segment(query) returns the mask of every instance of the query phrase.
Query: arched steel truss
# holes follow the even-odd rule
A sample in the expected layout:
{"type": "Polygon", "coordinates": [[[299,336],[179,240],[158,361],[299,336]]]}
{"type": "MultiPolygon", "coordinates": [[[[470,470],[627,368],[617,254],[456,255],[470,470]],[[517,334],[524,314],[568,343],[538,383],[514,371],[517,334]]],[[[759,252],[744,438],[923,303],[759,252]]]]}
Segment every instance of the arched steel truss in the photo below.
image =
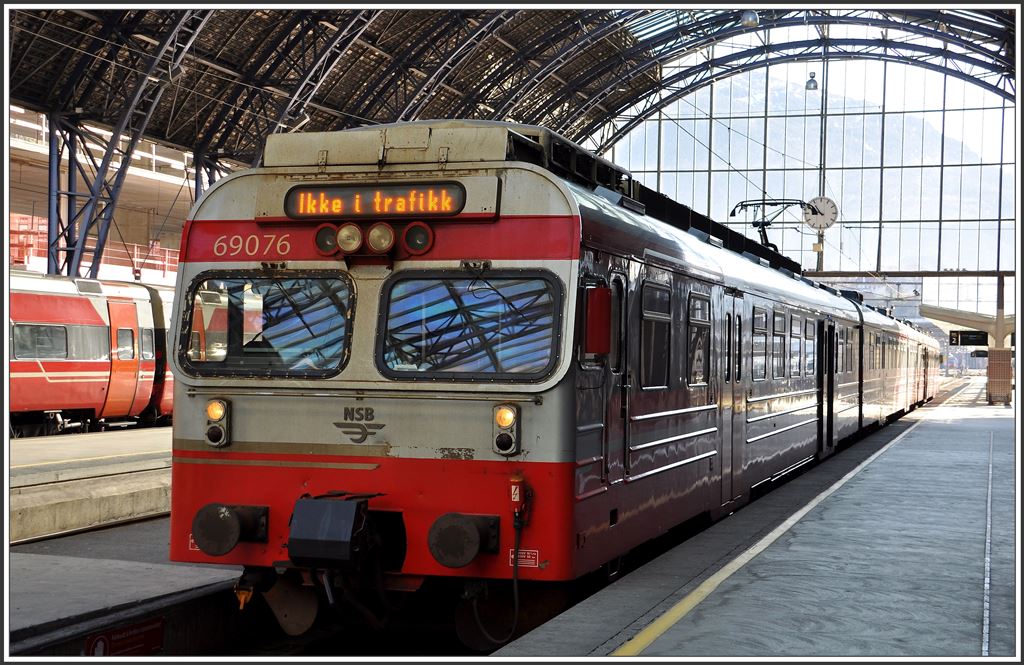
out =
{"type": "Polygon", "coordinates": [[[132,10],[12,9],[9,96],[13,102],[48,114],[58,169],[62,150],[75,165],[61,190],[58,170],[51,177],[51,271],[78,272],[87,251],[86,238],[93,238],[93,265],[98,265],[125,169],[119,167],[141,136],[191,152],[198,192],[233,165],[257,164],[267,134],[286,131],[323,131],[400,120],[449,117],[497,119],[546,125],[579,142],[592,137],[602,149],[669,104],[721,78],[776,63],[830,59],[872,59],[911,64],[958,77],[1015,102],[1015,10],[854,10],[761,10],[757,27],[742,27],[739,10],[537,10],[467,9],[445,10],[132,10]],[[752,33],[759,42],[726,54],[710,47],[752,33]],[[85,139],[107,144],[102,158],[74,159],[85,139]],[[696,53],[704,59],[668,76],[663,66],[696,53]],[[786,27],[815,26],[817,39],[788,38],[786,27]],[[114,130],[106,140],[82,129],[87,122],[114,130]],[[835,26],[859,26],[871,31],[865,37],[837,33],[835,26]]]}

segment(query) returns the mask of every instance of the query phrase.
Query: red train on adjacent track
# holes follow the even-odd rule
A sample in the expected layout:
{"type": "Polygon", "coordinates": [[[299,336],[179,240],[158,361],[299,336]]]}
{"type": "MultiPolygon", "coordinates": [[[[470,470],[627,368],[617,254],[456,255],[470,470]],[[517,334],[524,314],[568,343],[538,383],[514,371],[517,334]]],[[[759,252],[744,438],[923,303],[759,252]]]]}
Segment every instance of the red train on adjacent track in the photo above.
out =
{"type": "Polygon", "coordinates": [[[169,423],[173,407],[173,378],[166,362],[166,330],[172,304],[173,288],[104,280],[76,279],[12,270],[10,274],[9,341],[10,436],[15,437],[91,431],[118,426],[169,423]]]}

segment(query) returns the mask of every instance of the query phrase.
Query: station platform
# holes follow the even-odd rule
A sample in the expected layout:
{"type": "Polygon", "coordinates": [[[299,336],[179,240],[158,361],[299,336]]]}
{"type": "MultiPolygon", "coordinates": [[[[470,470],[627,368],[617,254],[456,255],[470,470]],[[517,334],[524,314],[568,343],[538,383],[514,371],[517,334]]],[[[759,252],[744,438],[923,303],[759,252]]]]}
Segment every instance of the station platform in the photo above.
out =
{"type": "Polygon", "coordinates": [[[1016,556],[1017,464],[1013,405],[988,406],[984,378],[972,378],[955,387],[945,400],[918,409],[788,482],[492,654],[498,657],[622,656],[651,657],[980,657],[1018,657],[1016,556]]]}
{"type": "Polygon", "coordinates": [[[232,588],[242,569],[236,566],[198,566],[168,562],[169,521],[166,517],[10,547],[8,569],[9,642],[11,655],[96,656],[217,653],[227,648],[224,643],[240,633],[251,616],[239,613],[232,588]]]}
{"type": "Polygon", "coordinates": [[[162,514],[169,511],[172,428],[159,427],[84,434],[12,439],[9,443],[9,494],[10,542],[15,543],[107,524],[162,514]]]}

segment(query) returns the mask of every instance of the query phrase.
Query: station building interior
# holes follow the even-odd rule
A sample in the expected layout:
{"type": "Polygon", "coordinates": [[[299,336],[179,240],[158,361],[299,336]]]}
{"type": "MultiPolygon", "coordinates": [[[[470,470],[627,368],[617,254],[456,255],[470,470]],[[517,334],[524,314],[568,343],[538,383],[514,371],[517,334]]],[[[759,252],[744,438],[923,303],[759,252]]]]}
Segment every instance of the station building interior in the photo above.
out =
{"type": "Polygon", "coordinates": [[[258,163],[265,138],[270,133],[330,131],[375,124],[437,118],[489,119],[543,125],[631,171],[636,180],[751,238],[761,238],[797,262],[809,278],[865,293],[866,301],[931,332],[942,345],[944,373],[986,373],[989,350],[1013,348],[1017,297],[1019,112],[1015,102],[1017,9],[969,9],[950,9],[584,9],[460,9],[9,9],[8,71],[8,269],[173,285],[182,228],[193,203],[217,178],[258,163]],[[824,229],[808,226],[800,204],[817,197],[834,200],[839,214],[824,229]],[[950,346],[950,330],[988,331],[986,346],[950,346]]]}

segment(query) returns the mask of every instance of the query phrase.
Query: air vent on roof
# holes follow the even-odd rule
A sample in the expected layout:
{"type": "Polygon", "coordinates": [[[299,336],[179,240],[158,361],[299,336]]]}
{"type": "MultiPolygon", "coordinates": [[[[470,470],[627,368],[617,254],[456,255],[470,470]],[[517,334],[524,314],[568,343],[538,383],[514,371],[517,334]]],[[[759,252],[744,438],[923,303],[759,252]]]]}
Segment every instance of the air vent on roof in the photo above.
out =
{"type": "Polygon", "coordinates": [[[222,302],[221,296],[219,292],[207,291],[201,291],[199,292],[202,302],[205,304],[220,305],[222,302]]]}
{"type": "Polygon", "coordinates": [[[76,279],[75,282],[79,292],[85,294],[103,294],[101,283],[95,280],[80,279],[76,279]]]}

